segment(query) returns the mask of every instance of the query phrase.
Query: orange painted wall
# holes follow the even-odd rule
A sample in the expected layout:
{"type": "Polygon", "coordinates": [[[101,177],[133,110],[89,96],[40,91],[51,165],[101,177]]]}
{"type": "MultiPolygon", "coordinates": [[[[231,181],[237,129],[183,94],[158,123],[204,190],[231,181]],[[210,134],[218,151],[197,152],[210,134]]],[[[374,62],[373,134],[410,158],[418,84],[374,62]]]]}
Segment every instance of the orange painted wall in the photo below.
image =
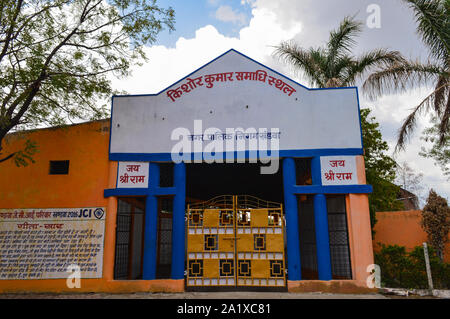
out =
{"type": "MultiPolygon", "coordinates": [[[[368,266],[374,263],[372,243],[369,206],[367,194],[349,194],[347,197],[347,208],[350,250],[351,256],[353,277],[359,286],[366,287],[366,280],[369,274],[366,272],[368,266]]],[[[358,184],[366,184],[366,180],[364,158],[363,156],[357,156],[356,158],[358,179],[358,184]]]]}
{"type": "Polygon", "coordinates": [[[353,279],[356,280],[359,286],[366,286],[366,280],[369,274],[366,272],[368,266],[374,263],[373,254],[371,233],[370,230],[370,219],[368,201],[368,196],[365,194],[350,194],[347,197],[349,240],[353,275],[353,279]]]}
{"type": "MultiPolygon", "coordinates": [[[[367,272],[367,267],[374,263],[372,243],[369,206],[367,194],[350,194],[346,197],[347,205],[347,209],[349,236],[350,251],[351,257],[353,277],[359,287],[367,288],[366,281],[369,274],[367,272]]],[[[363,156],[357,156],[356,160],[358,179],[358,184],[366,184],[365,165],[363,156]]]]}
{"type": "MultiPolygon", "coordinates": [[[[39,151],[34,157],[35,163],[24,167],[17,168],[12,160],[0,164],[0,174],[2,181],[0,185],[0,208],[57,208],[68,207],[107,206],[107,199],[103,197],[103,190],[108,186],[109,168],[108,154],[109,138],[109,121],[99,121],[62,128],[41,129],[25,133],[27,138],[37,142],[39,151]],[[69,175],[49,175],[49,160],[70,160],[69,175]]],[[[6,152],[15,150],[23,144],[25,139],[16,134],[8,135],[4,147],[6,152]]]]}
{"type": "Polygon", "coordinates": [[[18,168],[12,160],[0,164],[0,209],[9,208],[57,208],[106,206],[105,235],[105,242],[103,260],[103,279],[81,279],[81,289],[68,289],[65,279],[19,280],[0,280],[0,293],[25,291],[30,292],[133,292],[156,291],[179,292],[184,290],[184,280],[161,280],[121,281],[113,280],[117,199],[113,197],[104,199],[103,189],[115,187],[117,168],[117,163],[108,161],[109,135],[109,120],[105,120],[74,125],[63,128],[52,128],[29,131],[21,135],[15,134],[9,135],[4,144],[4,150],[5,154],[19,149],[28,138],[38,143],[39,152],[34,157],[35,163],[27,166],[18,168]],[[49,160],[70,160],[69,175],[49,175],[49,160]]]}
{"type": "MultiPolygon", "coordinates": [[[[421,210],[413,210],[409,211],[381,212],[376,212],[377,222],[374,229],[376,231],[373,241],[374,250],[379,252],[380,248],[376,243],[382,243],[388,245],[395,245],[405,246],[409,252],[416,246],[420,246],[427,241],[427,236],[426,234],[420,225],[421,217],[421,210]]],[[[444,254],[444,261],[450,262],[450,242],[446,246],[444,254]]]]}

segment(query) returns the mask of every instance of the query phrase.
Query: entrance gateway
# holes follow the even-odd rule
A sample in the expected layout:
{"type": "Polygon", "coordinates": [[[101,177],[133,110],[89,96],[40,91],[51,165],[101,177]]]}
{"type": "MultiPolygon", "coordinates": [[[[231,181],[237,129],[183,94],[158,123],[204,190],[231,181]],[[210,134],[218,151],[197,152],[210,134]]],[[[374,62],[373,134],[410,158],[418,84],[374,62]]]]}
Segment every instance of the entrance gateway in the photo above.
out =
{"type": "Polygon", "coordinates": [[[282,205],[274,202],[265,201],[252,196],[244,195],[237,196],[225,195],[216,197],[209,201],[188,205],[187,213],[187,287],[211,287],[216,286],[239,287],[285,287],[286,283],[285,274],[284,247],[284,222],[282,205]]]}
{"type": "Polygon", "coordinates": [[[110,132],[109,161],[117,162],[116,185],[104,191],[105,197],[139,197],[146,201],[142,229],[142,258],[131,264],[141,265],[139,279],[150,285],[173,284],[179,289],[210,288],[219,290],[228,287],[241,289],[245,288],[300,289],[303,280],[346,281],[363,288],[367,277],[366,269],[373,261],[367,194],[372,192],[371,185],[366,185],[360,117],[357,88],[309,89],[234,50],[230,50],[157,94],[113,96],[110,132]],[[251,163],[268,164],[263,167],[274,169],[248,178],[251,163]],[[165,197],[170,204],[164,210],[158,201],[165,197]],[[271,197],[275,191],[278,198],[271,197]]]}

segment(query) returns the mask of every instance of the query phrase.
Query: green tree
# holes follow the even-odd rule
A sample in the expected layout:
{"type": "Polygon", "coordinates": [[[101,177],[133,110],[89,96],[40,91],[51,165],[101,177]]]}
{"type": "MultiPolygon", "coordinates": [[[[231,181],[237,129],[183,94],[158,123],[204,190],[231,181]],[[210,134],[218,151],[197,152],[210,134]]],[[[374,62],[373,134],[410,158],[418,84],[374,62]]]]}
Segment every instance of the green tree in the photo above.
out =
{"type": "Polygon", "coordinates": [[[147,58],[142,46],[154,42],[158,33],[165,27],[173,31],[174,19],[174,12],[172,8],[165,9],[156,5],[156,0],[0,0],[0,162],[19,155],[19,162],[29,160],[35,149],[30,142],[26,143],[23,151],[6,155],[1,143],[8,132],[45,125],[58,125],[80,119],[97,119],[105,117],[108,113],[105,102],[113,92],[109,76],[123,77],[130,74],[130,67],[140,63],[147,58]]]}
{"type": "MultiPolygon", "coordinates": [[[[374,68],[389,65],[403,61],[403,57],[396,51],[389,51],[385,49],[378,49],[364,53],[359,57],[352,56],[351,51],[356,43],[355,39],[361,32],[363,23],[347,16],[340,24],[337,30],[331,31],[329,39],[324,47],[305,49],[292,42],[283,42],[276,48],[274,55],[291,66],[297,71],[302,71],[309,80],[311,85],[317,87],[338,87],[352,85],[367,72],[374,68]]],[[[376,224],[375,211],[397,210],[403,207],[396,199],[399,188],[392,183],[395,178],[396,162],[384,153],[388,150],[388,145],[382,138],[378,123],[374,122],[374,117],[369,118],[370,109],[361,109],[361,118],[365,155],[367,183],[373,185],[374,192],[369,197],[372,227],[376,224]]]]}
{"type": "Polygon", "coordinates": [[[370,117],[370,109],[361,109],[361,119],[364,147],[364,153],[367,183],[373,186],[373,193],[369,194],[369,205],[372,229],[376,223],[376,212],[383,211],[391,211],[400,210],[404,207],[402,202],[397,200],[397,196],[399,192],[399,187],[394,184],[396,173],[397,164],[391,157],[386,154],[389,148],[387,142],[382,139],[382,135],[379,129],[379,123],[376,122],[374,117],[370,117]]]}
{"type": "Polygon", "coordinates": [[[405,160],[404,162],[397,164],[396,179],[396,184],[415,195],[415,197],[411,198],[407,198],[412,201],[418,207],[422,206],[422,203],[424,199],[422,195],[423,188],[424,188],[422,180],[423,178],[423,173],[417,173],[405,160]]]}
{"type": "Polygon", "coordinates": [[[446,132],[443,145],[440,145],[439,140],[439,124],[435,116],[432,120],[433,126],[425,129],[421,138],[423,140],[426,142],[431,142],[432,144],[431,148],[422,147],[419,155],[423,157],[430,158],[434,160],[436,165],[440,166],[442,170],[444,175],[450,180],[450,132],[446,132]]]}
{"type": "Polygon", "coordinates": [[[441,260],[443,260],[443,256],[445,244],[449,241],[448,236],[450,229],[450,208],[446,200],[440,196],[432,189],[431,189],[425,206],[422,211],[422,219],[421,224],[426,233],[427,233],[428,241],[436,251],[441,260]]]}
{"type": "Polygon", "coordinates": [[[390,51],[386,49],[378,49],[366,52],[358,57],[351,56],[351,53],[356,43],[355,38],[361,33],[362,29],[363,23],[351,17],[345,17],[338,28],[330,32],[329,40],[324,47],[304,49],[292,41],[282,42],[275,50],[274,55],[280,59],[293,67],[295,71],[302,71],[309,81],[312,86],[321,88],[350,86],[355,84],[357,80],[362,78],[366,73],[373,69],[390,65],[400,62],[404,60],[400,53],[396,51],[390,51]]]}
{"type": "MultiPolygon", "coordinates": [[[[379,244],[381,249],[374,253],[375,263],[379,265],[381,269],[381,275],[382,287],[397,288],[420,289],[424,289],[428,288],[428,284],[423,246],[416,246],[412,251],[408,252],[404,246],[379,244]]],[[[442,262],[436,254],[434,249],[430,245],[428,252],[434,287],[437,289],[450,289],[450,264],[442,262]]]]}
{"type": "Polygon", "coordinates": [[[424,112],[432,114],[436,117],[438,123],[437,127],[440,147],[445,144],[445,137],[450,131],[450,15],[450,0],[402,0],[413,10],[418,24],[417,31],[425,44],[429,49],[429,60],[426,64],[419,61],[410,61],[404,60],[384,67],[368,77],[363,86],[364,92],[373,99],[383,94],[397,92],[404,92],[412,88],[430,85],[434,87],[433,91],[412,110],[403,123],[399,131],[396,150],[404,149],[407,141],[415,128],[418,115],[424,112]]]}

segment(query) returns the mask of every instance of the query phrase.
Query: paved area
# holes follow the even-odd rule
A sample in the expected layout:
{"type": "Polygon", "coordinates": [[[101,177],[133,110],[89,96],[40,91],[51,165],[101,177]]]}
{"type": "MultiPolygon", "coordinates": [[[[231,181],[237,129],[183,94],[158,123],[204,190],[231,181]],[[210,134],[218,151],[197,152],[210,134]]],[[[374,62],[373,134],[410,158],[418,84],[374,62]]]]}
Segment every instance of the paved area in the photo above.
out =
{"type": "Polygon", "coordinates": [[[0,295],[0,299],[385,299],[389,298],[380,294],[341,294],[319,293],[293,293],[271,292],[186,292],[184,293],[142,293],[120,294],[88,293],[90,294],[6,294],[0,295]]]}

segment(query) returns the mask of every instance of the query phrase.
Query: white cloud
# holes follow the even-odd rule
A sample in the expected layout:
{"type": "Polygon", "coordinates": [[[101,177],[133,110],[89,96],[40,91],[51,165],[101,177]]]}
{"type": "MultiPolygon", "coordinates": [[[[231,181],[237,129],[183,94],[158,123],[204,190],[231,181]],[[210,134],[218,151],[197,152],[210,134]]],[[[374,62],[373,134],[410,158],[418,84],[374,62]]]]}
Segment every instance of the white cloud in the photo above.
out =
{"type": "Polygon", "coordinates": [[[217,6],[220,2],[220,0],[207,0],[207,3],[212,6],[217,6]]]}
{"type": "Polygon", "coordinates": [[[149,62],[140,67],[135,68],[131,77],[123,80],[113,79],[114,87],[121,90],[125,90],[130,94],[138,94],[157,93],[231,48],[235,49],[270,67],[275,67],[278,63],[272,58],[273,46],[281,41],[290,39],[297,35],[301,29],[300,24],[294,24],[289,28],[284,28],[279,25],[275,14],[263,8],[254,8],[252,12],[253,16],[248,25],[240,30],[239,37],[229,37],[222,35],[213,25],[208,25],[197,30],[194,38],[188,39],[180,37],[173,48],[158,45],[145,48],[146,53],[149,58],[149,62]]]}
{"type": "Polygon", "coordinates": [[[246,14],[235,11],[230,6],[224,5],[222,5],[216,10],[215,15],[216,19],[217,19],[224,22],[230,22],[241,26],[246,24],[247,20],[245,15],[246,14]]]}

